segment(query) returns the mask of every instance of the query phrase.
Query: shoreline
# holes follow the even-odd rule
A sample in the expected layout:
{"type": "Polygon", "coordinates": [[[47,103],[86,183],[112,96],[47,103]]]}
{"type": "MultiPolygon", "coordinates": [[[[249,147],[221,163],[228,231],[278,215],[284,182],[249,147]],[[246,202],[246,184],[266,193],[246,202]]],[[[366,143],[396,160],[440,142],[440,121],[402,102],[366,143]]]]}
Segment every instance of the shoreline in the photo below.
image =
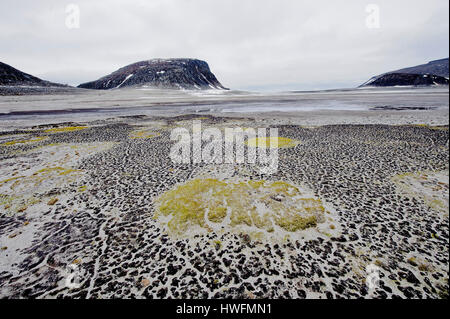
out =
{"type": "Polygon", "coordinates": [[[393,88],[391,89],[351,90],[312,92],[257,93],[236,91],[218,92],[211,92],[128,89],[107,91],[91,91],[85,90],[80,94],[25,96],[0,96],[0,130],[5,131],[23,127],[49,123],[55,124],[59,122],[94,121],[123,116],[147,116],[172,117],[188,114],[207,115],[231,118],[248,117],[256,120],[275,119],[281,124],[315,125],[342,124],[386,124],[391,125],[406,124],[448,125],[449,109],[448,88],[413,88],[403,89],[393,88]]]}
{"type": "Polygon", "coordinates": [[[364,111],[334,111],[326,110],[320,111],[286,112],[246,113],[223,113],[215,112],[201,113],[182,112],[168,115],[166,111],[151,111],[152,115],[147,115],[141,111],[132,112],[128,109],[124,109],[125,114],[121,115],[117,115],[113,113],[102,114],[101,110],[97,109],[79,109],[77,110],[44,111],[22,112],[5,116],[0,115],[0,132],[11,131],[18,130],[40,125],[56,125],[60,123],[75,122],[82,122],[87,124],[110,119],[118,119],[130,117],[153,117],[170,119],[185,115],[198,116],[211,116],[221,118],[237,119],[241,118],[252,119],[258,123],[268,120],[274,125],[324,126],[329,125],[413,125],[444,126],[449,126],[449,110],[409,111],[376,110],[364,111]]]}

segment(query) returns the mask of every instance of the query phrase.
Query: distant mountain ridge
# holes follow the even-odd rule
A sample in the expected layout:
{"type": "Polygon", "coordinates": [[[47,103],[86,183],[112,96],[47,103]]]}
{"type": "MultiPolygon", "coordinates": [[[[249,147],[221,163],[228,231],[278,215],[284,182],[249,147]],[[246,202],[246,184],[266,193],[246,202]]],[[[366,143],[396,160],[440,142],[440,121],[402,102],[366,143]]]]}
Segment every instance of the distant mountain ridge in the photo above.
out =
{"type": "Polygon", "coordinates": [[[405,68],[381,74],[373,77],[359,87],[376,86],[411,86],[424,85],[428,86],[435,85],[449,85],[449,58],[442,59],[431,61],[425,64],[405,68]]]}
{"type": "Polygon", "coordinates": [[[41,79],[31,75],[23,72],[11,66],[4,63],[0,62],[0,86],[29,86],[52,87],[67,87],[67,85],[60,84],[47,81],[41,79]]]}
{"type": "Polygon", "coordinates": [[[362,86],[420,86],[443,85],[448,85],[449,81],[447,78],[435,75],[427,74],[398,73],[388,73],[374,79],[367,84],[362,86]]]}
{"type": "Polygon", "coordinates": [[[442,59],[431,61],[425,64],[419,65],[398,70],[388,73],[397,73],[420,74],[430,74],[439,76],[449,78],[449,58],[442,59]]]}
{"type": "Polygon", "coordinates": [[[196,59],[188,59],[179,58],[175,59],[153,59],[139,62],[123,67],[112,73],[97,80],[81,84],[77,87],[81,88],[105,90],[134,86],[146,86],[158,88],[179,89],[226,89],[217,79],[210,69],[206,62],[196,59]]]}

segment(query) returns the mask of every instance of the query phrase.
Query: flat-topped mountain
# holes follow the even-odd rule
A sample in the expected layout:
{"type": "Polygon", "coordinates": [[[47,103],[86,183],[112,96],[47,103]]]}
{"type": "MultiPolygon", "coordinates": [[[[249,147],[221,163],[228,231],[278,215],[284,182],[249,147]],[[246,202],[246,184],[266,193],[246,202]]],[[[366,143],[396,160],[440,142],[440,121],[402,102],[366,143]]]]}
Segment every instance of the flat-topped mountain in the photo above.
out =
{"type": "Polygon", "coordinates": [[[373,77],[359,87],[374,86],[412,86],[423,85],[427,86],[436,85],[449,85],[449,59],[447,58],[429,62],[429,63],[389,72],[373,77]]]}
{"type": "Polygon", "coordinates": [[[67,87],[64,85],[43,80],[21,71],[11,66],[4,63],[0,62],[0,86],[29,86],[52,87],[67,87]]]}
{"type": "Polygon", "coordinates": [[[102,90],[135,86],[146,86],[158,88],[179,89],[226,89],[217,79],[210,69],[207,63],[203,61],[195,59],[152,59],[150,60],[138,62],[121,68],[114,72],[95,81],[79,84],[78,88],[97,89],[102,90]]]}

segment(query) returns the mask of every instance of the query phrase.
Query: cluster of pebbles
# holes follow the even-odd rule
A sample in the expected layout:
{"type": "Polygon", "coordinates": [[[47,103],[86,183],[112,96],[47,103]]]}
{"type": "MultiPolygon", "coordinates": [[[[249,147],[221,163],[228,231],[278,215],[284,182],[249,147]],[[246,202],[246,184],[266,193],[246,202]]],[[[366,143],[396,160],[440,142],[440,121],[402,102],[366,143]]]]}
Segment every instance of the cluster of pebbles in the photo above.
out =
{"type": "Polygon", "coordinates": [[[448,195],[449,127],[366,125],[335,125],[315,127],[277,125],[279,136],[297,141],[292,147],[280,148],[278,170],[274,174],[264,175],[251,164],[176,164],[169,158],[172,128],[192,126],[192,119],[201,120],[204,127],[257,127],[252,119],[184,115],[170,118],[140,116],[115,118],[87,123],[61,123],[59,127],[39,126],[26,130],[0,133],[0,297],[9,298],[448,298],[449,236],[448,195]],[[312,209],[313,221],[293,228],[293,210],[312,209]],[[208,215],[214,207],[218,208],[205,225],[201,214],[208,215]],[[170,220],[176,217],[181,221],[172,233],[170,220]],[[263,224],[259,223],[254,214],[261,211],[266,218],[263,224]],[[215,185],[209,194],[207,184],[194,184],[203,180],[215,185]],[[279,219],[284,213],[289,215],[289,221],[279,219]]]}

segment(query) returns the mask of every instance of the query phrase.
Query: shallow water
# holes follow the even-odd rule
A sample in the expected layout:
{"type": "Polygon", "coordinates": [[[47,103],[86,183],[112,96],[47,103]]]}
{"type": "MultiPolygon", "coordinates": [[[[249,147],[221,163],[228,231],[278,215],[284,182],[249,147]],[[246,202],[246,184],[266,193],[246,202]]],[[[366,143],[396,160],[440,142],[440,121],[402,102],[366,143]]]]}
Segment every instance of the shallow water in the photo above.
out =
{"type": "Polygon", "coordinates": [[[394,88],[374,88],[297,92],[262,93],[258,92],[208,90],[204,91],[185,91],[159,90],[147,88],[139,88],[103,91],[82,91],[78,94],[58,95],[0,96],[0,129],[13,126],[32,125],[40,123],[52,123],[60,121],[86,121],[121,116],[143,115],[170,116],[193,113],[224,115],[238,114],[257,115],[265,114],[269,116],[273,113],[300,114],[307,112],[336,113],[336,111],[349,112],[355,111],[369,114],[375,110],[381,111],[397,110],[406,111],[429,112],[436,110],[449,111],[448,87],[421,88],[407,87],[396,87],[394,88]]]}

